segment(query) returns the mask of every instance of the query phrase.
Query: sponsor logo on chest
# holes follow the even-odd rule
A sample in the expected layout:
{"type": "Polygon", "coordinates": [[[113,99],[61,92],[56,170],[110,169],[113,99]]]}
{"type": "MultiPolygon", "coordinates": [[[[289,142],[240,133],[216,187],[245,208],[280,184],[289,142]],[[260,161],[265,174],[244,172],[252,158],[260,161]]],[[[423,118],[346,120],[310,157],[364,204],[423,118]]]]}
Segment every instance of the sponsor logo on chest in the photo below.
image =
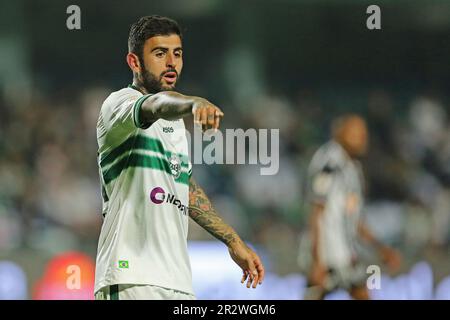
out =
{"type": "Polygon", "coordinates": [[[188,206],[184,205],[176,196],[176,195],[168,193],[161,187],[154,187],[150,192],[150,198],[151,202],[157,205],[162,205],[160,204],[166,203],[171,204],[177,207],[180,212],[184,215],[187,215],[188,211],[188,206]]]}

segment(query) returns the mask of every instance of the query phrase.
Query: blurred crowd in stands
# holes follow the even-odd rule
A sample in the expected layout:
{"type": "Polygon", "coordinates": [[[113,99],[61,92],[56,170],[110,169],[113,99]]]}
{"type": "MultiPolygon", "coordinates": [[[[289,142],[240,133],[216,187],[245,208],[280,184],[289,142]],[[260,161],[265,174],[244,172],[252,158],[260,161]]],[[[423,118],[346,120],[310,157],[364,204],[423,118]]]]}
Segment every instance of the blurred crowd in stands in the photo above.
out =
{"type": "MultiPolygon", "coordinates": [[[[345,112],[360,112],[368,121],[370,132],[370,152],[363,161],[367,182],[367,199],[364,213],[375,234],[401,251],[404,256],[405,270],[418,261],[424,260],[430,263],[438,280],[449,274],[450,206],[450,104],[440,92],[413,92],[400,96],[384,89],[368,90],[362,99],[333,98],[311,89],[303,89],[291,96],[272,94],[260,96],[244,106],[236,103],[220,105],[225,112],[223,128],[280,128],[280,170],[276,176],[260,176],[258,165],[194,165],[194,175],[207,192],[221,215],[248,241],[265,252],[265,258],[270,271],[281,276],[299,272],[296,262],[299,236],[306,226],[308,214],[304,199],[304,178],[308,163],[316,149],[329,139],[329,126],[332,119],[345,112]]],[[[47,258],[64,251],[77,250],[95,258],[98,235],[101,227],[101,198],[96,155],[96,123],[101,103],[114,88],[92,88],[54,93],[35,92],[27,99],[0,97],[0,259],[14,261],[22,265],[32,280],[43,273],[43,263],[47,258]]],[[[211,236],[191,222],[189,238],[193,240],[211,240],[211,236]]]]}

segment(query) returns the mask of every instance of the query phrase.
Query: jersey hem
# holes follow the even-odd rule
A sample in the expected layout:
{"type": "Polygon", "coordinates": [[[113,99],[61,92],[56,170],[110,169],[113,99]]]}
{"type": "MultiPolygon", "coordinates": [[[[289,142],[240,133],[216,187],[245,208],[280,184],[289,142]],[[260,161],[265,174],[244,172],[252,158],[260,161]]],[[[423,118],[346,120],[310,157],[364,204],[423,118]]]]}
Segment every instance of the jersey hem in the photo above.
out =
{"type": "Polygon", "coordinates": [[[178,291],[186,294],[195,295],[194,291],[192,290],[189,291],[184,288],[179,287],[175,286],[166,285],[156,282],[139,282],[133,281],[115,280],[117,281],[112,281],[107,283],[105,282],[101,282],[97,285],[95,286],[94,291],[94,295],[104,288],[107,287],[114,285],[146,285],[155,286],[167,289],[178,291]]]}

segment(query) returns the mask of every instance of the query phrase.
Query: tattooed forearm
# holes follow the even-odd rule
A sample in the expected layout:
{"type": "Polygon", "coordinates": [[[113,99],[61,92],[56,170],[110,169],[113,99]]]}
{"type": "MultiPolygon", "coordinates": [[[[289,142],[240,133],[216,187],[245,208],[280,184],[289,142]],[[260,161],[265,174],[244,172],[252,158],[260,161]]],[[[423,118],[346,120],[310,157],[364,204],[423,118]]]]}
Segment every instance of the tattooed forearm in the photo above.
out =
{"type": "Polygon", "coordinates": [[[217,214],[208,198],[201,187],[197,183],[191,176],[190,180],[189,203],[189,214],[192,219],[217,239],[223,242],[228,246],[237,242],[242,242],[242,241],[233,228],[224,222],[221,217],[217,214]]]}

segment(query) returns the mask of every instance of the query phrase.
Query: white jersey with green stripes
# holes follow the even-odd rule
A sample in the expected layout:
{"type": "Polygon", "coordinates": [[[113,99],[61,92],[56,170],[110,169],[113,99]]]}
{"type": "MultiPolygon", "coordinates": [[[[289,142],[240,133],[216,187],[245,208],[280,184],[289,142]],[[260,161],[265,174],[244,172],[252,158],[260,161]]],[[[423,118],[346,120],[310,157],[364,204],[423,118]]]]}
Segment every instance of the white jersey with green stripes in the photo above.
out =
{"type": "Polygon", "coordinates": [[[96,263],[95,292],[106,286],[117,284],[133,284],[154,285],[193,294],[191,270],[187,249],[189,189],[189,181],[192,167],[188,155],[188,145],[183,119],[172,121],[160,119],[146,128],[140,122],[138,111],[142,104],[150,95],[145,95],[130,86],[112,93],[103,103],[97,125],[98,155],[99,172],[102,186],[104,220],[99,239],[96,263]]]}

